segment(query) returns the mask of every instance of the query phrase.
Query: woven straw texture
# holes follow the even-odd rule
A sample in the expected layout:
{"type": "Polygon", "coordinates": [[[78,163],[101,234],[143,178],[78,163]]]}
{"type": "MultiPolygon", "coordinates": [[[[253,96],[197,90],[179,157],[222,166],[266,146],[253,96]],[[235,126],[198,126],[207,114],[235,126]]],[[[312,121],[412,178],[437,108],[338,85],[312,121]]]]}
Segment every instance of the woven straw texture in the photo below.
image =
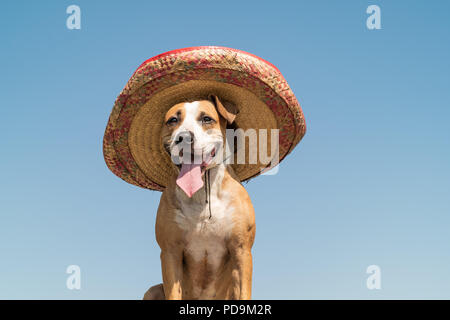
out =
{"type": "MultiPolygon", "coordinates": [[[[278,69],[268,62],[251,54],[234,49],[221,47],[195,47],[171,51],[152,58],[144,62],[134,73],[116,100],[106,128],[103,143],[103,151],[106,164],[115,175],[132,184],[145,188],[162,191],[175,172],[169,156],[163,149],[160,133],[165,113],[176,103],[203,99],[212,94],[235,103],[239,110],[235,122],[238,128],[247,129],[279,129],[279,158],[280,162],[295,147],[304,135],[306,129],[304,117],[299,104],[292,91],[278,69]]],[[[244,181],[259,175],[266,165],[260,163],[248,164],[248,147],[246,153],[246,164],[233,164],[233,169],[240,180],[244,181]]],[[[271,151],[269,138],[267,150],[271,151]]]]}

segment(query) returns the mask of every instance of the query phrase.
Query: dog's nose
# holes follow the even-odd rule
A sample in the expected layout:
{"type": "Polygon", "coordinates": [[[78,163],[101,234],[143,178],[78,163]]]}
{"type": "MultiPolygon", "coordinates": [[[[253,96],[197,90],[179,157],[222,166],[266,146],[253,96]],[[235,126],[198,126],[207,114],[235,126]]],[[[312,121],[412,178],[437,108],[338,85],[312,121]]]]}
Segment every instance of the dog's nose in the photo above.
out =
{"type": "Polygon", "coordinates": [[[182,142],[185,144],[193,144],[194,140],[194,135],[192,132],[188,131],[184,131],[184,132],[179,133],[175,141],[175,144],[178,144],[182,142]]]}

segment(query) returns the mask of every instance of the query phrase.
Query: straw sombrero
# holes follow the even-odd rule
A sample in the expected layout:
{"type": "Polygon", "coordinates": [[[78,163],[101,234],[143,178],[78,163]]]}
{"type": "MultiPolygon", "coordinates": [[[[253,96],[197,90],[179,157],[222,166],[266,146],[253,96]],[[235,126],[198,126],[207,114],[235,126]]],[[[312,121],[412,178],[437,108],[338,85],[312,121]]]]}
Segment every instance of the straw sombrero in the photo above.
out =
{"type": "MultiPolygon", "coordinates": [[[[279,129],[279,158],[280,162],[296,146],[305,133],[306,128],[303,114],[299,104],[292,91],[278,69],[270,63],[256,56],[239,50],[224,47],[204,46],[170,51],[148,59],[136,70],[116,100],[106,128],[103,143],[103,150],[105,161],[112,172],[127,182],[145,188],[162,191],[174,173],[170,157],[164,150],[160,134],[165,114],[172,105],[185,101],[204,98],[212,94],[235,104],[240,109],[235,119],[235,126],[244,129],[279,129]]],[[[232,164],[233,168],[238,178],[243,181],[253,178],[261,173],[261,163],[254,164],[232,164]]]]}

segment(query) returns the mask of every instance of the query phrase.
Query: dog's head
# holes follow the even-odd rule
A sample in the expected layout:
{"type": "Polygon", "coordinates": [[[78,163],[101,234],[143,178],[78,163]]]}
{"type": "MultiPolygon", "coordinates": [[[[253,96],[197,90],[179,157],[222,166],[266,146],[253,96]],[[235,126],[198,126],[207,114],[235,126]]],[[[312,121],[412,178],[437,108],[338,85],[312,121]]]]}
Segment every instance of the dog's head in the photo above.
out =
{"type": "Polygon", "coordinates": [[[201,173],[213,167],[223,160],[223,156],[225,139],[225,131],[227,127],[233,123],[238,110],[232,103],[225,101],[221,101],[217,96],[211,95],[208,99],[189,102],[178,103],[169,109],[165,116],[164,121],[162,135],[162,141],[165,149],[169,154],[177,170],[183,170],[183,166],[200,166],[201,173]]]}

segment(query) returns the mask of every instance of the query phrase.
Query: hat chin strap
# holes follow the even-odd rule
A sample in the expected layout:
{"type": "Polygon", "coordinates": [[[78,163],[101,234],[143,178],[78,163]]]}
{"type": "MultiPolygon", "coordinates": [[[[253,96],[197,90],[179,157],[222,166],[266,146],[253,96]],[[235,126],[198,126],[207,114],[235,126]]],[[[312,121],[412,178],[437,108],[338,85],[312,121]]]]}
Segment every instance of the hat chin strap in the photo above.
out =
{"type": "Polygon", "coordinates": [[[212,216],[211,205],[211,195],[210,176],[210,170],[207,170],[205,173],[205,182],[206,180],[205,187],[205,203],[208,204],[209,212],[209,218],[210,220],[212,216]]]}

